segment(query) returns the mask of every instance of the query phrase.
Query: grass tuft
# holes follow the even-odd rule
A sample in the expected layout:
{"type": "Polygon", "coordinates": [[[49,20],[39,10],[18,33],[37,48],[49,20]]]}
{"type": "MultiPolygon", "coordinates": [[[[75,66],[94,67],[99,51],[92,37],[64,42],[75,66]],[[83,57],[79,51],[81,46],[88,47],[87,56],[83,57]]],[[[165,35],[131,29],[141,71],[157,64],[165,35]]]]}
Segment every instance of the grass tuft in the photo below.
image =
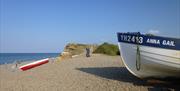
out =
{"type": "Polygon", "coordinates": [[[112,44],[105,42],[103,44],[97,47],[97,49],[92,53],[97,53],[109,55],[114,56],[121,54],[120,53],[117,45],[112,44]]]}

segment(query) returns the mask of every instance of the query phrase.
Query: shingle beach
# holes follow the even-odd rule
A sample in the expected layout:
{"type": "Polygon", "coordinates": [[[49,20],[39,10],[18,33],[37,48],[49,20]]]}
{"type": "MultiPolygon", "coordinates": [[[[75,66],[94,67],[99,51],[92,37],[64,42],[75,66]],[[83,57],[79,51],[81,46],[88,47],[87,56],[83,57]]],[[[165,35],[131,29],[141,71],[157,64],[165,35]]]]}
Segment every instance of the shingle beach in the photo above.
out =
{"type": "Polygon", "coordinates": [[[13,64],[4,65],[0,65],[0,91],[168,91],[170,90],[175,91],[177,90],[170,87],[154,85],[150,85],[146,84],[144,80],[139,79],[134,76],[125,68],[121,59],[119,56],[109,56],[97,54],[95,54],[88,58],[84,56],[80,56],[72,58],[59,61],[51,61],[47,64],[42,65],[38,67],[26,71],[22,71],[13,67],[13,64]]]}

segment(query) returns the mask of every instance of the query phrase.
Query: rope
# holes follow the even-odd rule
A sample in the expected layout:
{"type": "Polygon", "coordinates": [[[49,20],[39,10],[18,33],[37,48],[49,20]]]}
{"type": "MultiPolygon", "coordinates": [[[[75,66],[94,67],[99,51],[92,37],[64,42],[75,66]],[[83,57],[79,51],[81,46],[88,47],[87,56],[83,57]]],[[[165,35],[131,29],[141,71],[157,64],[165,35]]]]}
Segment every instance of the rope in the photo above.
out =
{"type": "MultiPolygon", "coordinates": [[[[140,69],[141,63],[140,52],[139,41],[137,39],[137,44],[136,57],[136,68],[138,72],[140,69]]],[[[138,33],[137,36],[139,38],[140,33],[138,33]]]]}
{"type": "Polygon", "coordinates": [[[141,62],[140,58],[141,60],[140,55],[140,49],[138,44],[137,46],[136,59],[136,68],[138,72],[140,70],[141,62]]]}

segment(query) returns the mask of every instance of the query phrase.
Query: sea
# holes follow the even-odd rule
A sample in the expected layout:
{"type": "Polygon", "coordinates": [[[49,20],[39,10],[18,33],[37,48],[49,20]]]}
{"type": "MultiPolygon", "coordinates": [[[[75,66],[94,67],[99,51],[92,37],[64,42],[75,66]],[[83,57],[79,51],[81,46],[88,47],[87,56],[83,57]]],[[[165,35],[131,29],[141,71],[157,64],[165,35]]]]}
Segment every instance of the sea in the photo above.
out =
{"type": "Polygon", "coordinates": [[[30,61],[34,61],[46,58],[52,58],[56,57],[60,55],[59,53],[0,53],[0,64],[6,64],[18,62],[30,61]]]}

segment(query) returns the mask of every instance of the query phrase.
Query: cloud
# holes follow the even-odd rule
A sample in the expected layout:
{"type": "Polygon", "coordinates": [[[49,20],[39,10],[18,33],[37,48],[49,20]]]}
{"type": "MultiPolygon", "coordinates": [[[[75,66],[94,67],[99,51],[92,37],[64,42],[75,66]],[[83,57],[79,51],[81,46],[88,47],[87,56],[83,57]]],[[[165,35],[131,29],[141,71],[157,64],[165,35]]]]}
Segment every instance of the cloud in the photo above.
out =
{"type": "Polygon", "coordinates": [[[158,30],[154,30],[152,29],[148,31],[148,33],[153,34],[159,34],[161,32],[158,30]]]}

